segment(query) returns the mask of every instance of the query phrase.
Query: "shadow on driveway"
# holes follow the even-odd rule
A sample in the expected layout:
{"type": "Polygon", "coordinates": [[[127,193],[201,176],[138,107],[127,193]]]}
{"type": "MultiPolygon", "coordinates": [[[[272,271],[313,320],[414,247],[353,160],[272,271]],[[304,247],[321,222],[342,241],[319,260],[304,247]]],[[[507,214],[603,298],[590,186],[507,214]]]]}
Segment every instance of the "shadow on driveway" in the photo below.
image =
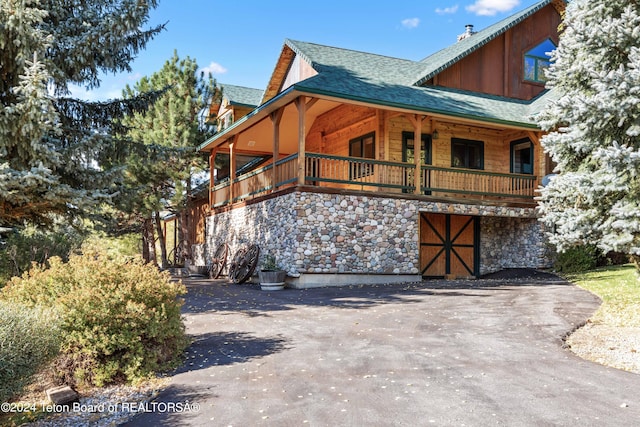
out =
{"type": "Polygon", "coordinates": [[[208,332],[191,336],[192,342],[185,352],[185,362],[181,367],[175,370],[173,375],[216,366],[222,366],[237,363],[244,363],[256,358],[260,358],[286,349],[287,340],[279,337],[267,338],[257,337],[245,332],[208,332]]]}
{"type": "Polygon", "coordinates": [[[127,426],[167,425],[190,426],[211,425],[334,425],[365,426],[430,425],[607,426],[640,425],[640,376],[581,360],[562,347],[564,336],[591,316],[601,303],[596,296],[554,277],[496,278],[467,281],[431,281],[393,285],[377,285],[264,292],[256,284],[234,285],[222,281],[188,280],[184,309],[186,330],[194,340],[181,367],[172,374],[170,386],[158,395],[156,402],[196,402],[197,412],[153,411],[135,416],[127,426]]]}

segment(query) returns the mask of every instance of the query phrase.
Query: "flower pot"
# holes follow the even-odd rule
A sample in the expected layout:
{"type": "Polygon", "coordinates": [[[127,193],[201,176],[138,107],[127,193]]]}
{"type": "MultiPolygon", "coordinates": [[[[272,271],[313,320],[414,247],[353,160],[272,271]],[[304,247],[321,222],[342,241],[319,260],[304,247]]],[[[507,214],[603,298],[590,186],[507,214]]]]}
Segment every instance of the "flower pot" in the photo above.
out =
{"type": "Polygon", "coordinates": [[[286,272],[281,270],[261,270],[258,272],[261,289],[264,290],[282,290],[285,284],[286,272]]]}

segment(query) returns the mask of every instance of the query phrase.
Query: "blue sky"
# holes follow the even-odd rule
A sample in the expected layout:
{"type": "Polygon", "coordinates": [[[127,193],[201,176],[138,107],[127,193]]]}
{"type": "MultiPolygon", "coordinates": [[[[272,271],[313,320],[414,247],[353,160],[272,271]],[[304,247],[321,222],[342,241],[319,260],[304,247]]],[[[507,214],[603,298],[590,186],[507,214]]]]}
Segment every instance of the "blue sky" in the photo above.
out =
{"type": "Polygon", "coordinates": [[[72,95],[91,100],[103,100],[120,97],[125,84],[132,85],[143,76],[148,76],[160,69],[176,50],[181,58],[188,56],[197,60],[199,67],[211,71],[217,82],[264,89],[267,83],[286,38],[413,60],[419,60],[455,42],[457,35],[463,33],[466,24],[473,24],[477,31],[537,2],[537,0],[399,0],[380,2],[365,0],[317,0],[313,1],[265,0],[224,1],[212,0],[160,0],[159,7],[151,12],[149,26],[166,22],[166,30],[151,41],[132,64],[132,73],[103,75],[101,87],[89,92],[74,87],[72,95]]]}

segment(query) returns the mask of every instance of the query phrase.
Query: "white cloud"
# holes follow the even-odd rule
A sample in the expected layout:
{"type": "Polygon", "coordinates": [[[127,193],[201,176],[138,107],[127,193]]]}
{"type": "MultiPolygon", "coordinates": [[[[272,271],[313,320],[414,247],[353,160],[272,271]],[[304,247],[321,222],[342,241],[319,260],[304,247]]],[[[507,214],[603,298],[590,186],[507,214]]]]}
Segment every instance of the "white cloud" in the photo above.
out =
{"type": "Polygon", "coordinates": [[[513,9],[520,4],[520,0],[478,0],[473,4],[466,7],[466,10],[477,15],[484,16],[493,16],[499,13],[503,12],[507,12],[513,9]]]}
{"type": "Polygon", "coordinates": [[[449,14],[455,14],[458,10],[459,6],[457,4],[455,5],[450,7],[440,8],[436,8],[435,10],[436,14],[442,15],[449,14]]]}
{"type": "Polygon", "coordinates": [[[113,85],[109,89],[100,88],[88,90],[82,86],[71,84],[67,87],[70,91],[69,97],[80,99],[91,102],[105,101],[109,100],[122,98],[122,91],[124,86],[120,88],[113,85]]]}
{"type": "Polygon", "coordinates": [[[410,29],[418,27],[420,20],[419,18],[409,18],[401,21],[402,26],[406,28],[410,29]]]}
{"type": "Polygon", "coordinates": [[[215,62],[211,62],[208,66],[204,67],[203,67],[199,70],[203,72],[206,74],[210,73],[213,74],[223,74],[227,72],[228,70],[221,65],[215,62]]]}

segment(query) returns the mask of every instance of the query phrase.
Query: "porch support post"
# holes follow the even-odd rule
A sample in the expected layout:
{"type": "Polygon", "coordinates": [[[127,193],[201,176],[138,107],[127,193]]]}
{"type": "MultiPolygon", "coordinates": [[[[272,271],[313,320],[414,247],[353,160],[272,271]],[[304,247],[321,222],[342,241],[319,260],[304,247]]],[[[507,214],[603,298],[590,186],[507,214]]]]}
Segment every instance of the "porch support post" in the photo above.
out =
{"type": "Polygon", "coordinates": [[[407,116],[410,121],[414,127],[414,159],[415,163],[414,184],[415,187],[414,194],[421,194],[421,167],[422,149],[421,145],[422,123],[426,118],[426,116],[416,114],[412,116],[407,116]]]}
{"type": "Polygon", "coordinates": [[[234,191],[235,184],[234,182],[236,178],[236,158],[235,145],[238,139],[238,135],[235,135],[231,140],[229,144],[230,150],[230,170],[229,172],[230,186],[229,190],[230,204],[233,204],[234,196],[235,196],[234,191]]]}
{"type": "Polygon", "coordinates": [[[305,122],[306,104],[306,100],[304,96],[297,98],[295,102],[298,113],[298,160],[297,165],[298,171],[298,185],[305,185],[306,167],[306,158],[305,154],[306,146],[305,140],[306,136],[305,122]]]}
{"type": "MultiPolygon", "coordinates": [[[[553,169],[551,160],[550,155],[544,154],[540,142],[541,136],[541,132],[527,131],[527,135],[534,145],[535,147],[539,147],[540,158],[538,162],[539,168],[536,174],[541,178],[541,177],[546,175],[552,173],[553,169]]],[[[536,155],[534,154],[534,160],[536,155]]]]}
{"type": "Polygon", "coordinates": [[[219,147],[216,147],[211,150],[209,158],[210,177],[209,194],[209,206],[211,207],[213,204],[213,189],[215,185],[214,178],[215,180],[215,158],[219,147]]]}
{"type": "Polygon", "coordinates": [[[277,167],[276,163],[279,157],[279,137],[280,135],[279,128],[283,113],[284,109],[285,108],[281,108],[271,113],[270,117],[272,122],[273,128],[273,156],[272,165],[273,163],[272,172],[272,185],[271,192],[275,192],[277,189],[277,185],[279,181],[277,167]]]}
{"type": "Polygon", "coordinates": [[[527,131],[527,134],[528,136],[534,144],[539,145],[540,145],[540,135],[536,132],[531,131],[527,131]]]}

